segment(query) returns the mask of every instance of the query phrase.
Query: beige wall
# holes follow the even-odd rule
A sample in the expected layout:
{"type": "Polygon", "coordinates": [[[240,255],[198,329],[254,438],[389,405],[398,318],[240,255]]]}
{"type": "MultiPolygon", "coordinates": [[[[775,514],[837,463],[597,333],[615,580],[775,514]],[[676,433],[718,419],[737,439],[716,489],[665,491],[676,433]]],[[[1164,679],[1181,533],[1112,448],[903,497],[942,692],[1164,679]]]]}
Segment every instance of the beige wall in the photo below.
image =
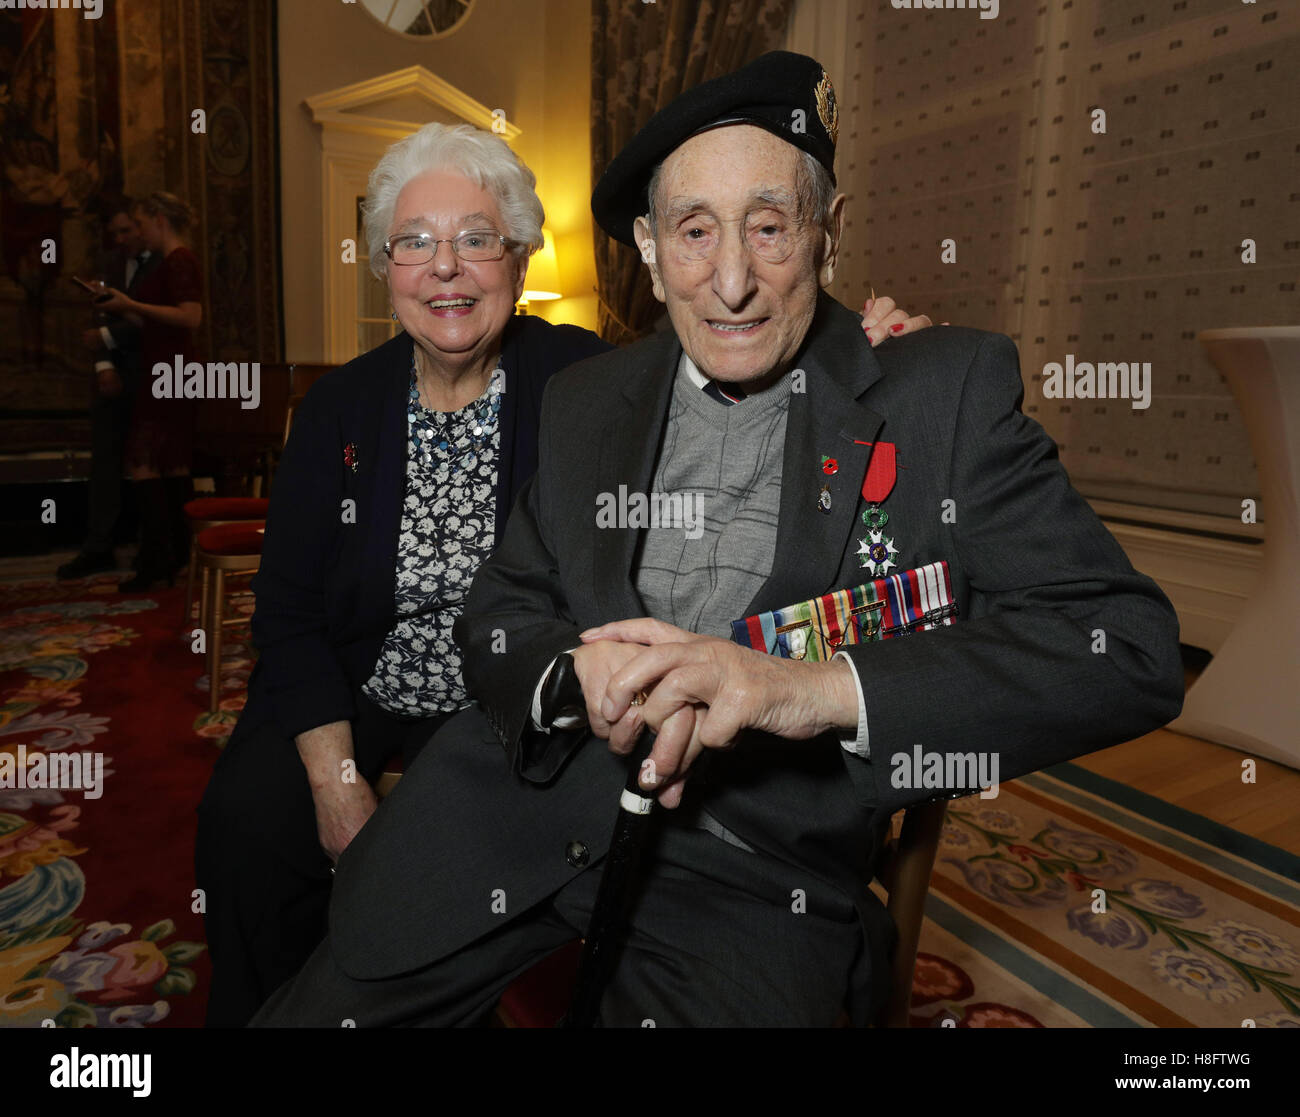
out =
{"type": "Polygon", "coordinates": [[[790,48],[818,55],[840,95],[839,183],[849,200],[835,295],[857,306],[869,287],[937,320],[1008,333],[1019,345],[1026,390],[1024,409],[1051,433],[1074,483],[1087,496],[1226,518],[1232,531],[1240,528],[1241,499],[1259,496],[1253,453],[1235,400],[1195,337],[1207,328],[1290,324],[1296,321],[1296,140],[1300,109],[1294,86],[1300,55],[1300,5],[1272,0],[1246,4],[1207,0],[1076,0],[1071,4],[1001,4],[1001,17],[986,22],[970,9],[897,10],[886,0],[797,0],[791,25],[790,48]],[[1061,400],[1044,395],[1044,369],[1071,356],[1078,362],[1150,362],[1150,407],[1134,409],[1128,401],[1061,400]],[[1242,261],[1243,238],[1257,241],[1257,263],[1242,261]],[[1107,112],[1106,131],[1094,133],[1093,108],[1107,112]],[[939,246],[951,238],[957,259],[945,263],[939,246]]]}
{"type": "Polygon", "coordinates": [[[381,27],[358,5],[302,0],[279,0],[280,170],[286,361],[321,361],[323,284],[320,135],[304,103],[307,97],[417,64],[491,108],[504,108],[508,120],[522,129],[514,148],[538,177],[538,188],[557,247],[566,299],[534,305],[533,310],[549,319],[595,327],[595,279],[589,199],[590,14],[587,0],[548,0],[545,4],[500,0],[478,0],[464,24],[450,36],[427,43],[401,37],[381,27]]]}

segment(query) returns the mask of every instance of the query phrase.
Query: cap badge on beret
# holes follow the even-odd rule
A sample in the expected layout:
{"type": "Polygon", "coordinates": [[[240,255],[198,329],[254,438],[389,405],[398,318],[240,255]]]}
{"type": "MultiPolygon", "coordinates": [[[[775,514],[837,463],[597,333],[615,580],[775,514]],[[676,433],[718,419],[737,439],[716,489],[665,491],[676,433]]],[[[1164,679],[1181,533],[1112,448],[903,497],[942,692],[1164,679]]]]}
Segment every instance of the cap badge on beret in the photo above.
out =
{"type": "Polygon", "coordinates": [[[828,134],[833,146],[837,141],[838,125],[838,110],[834,88],[828,74],[823,69],[820,81],[816,87],[815,94],[818,115],[821,123],[828,134]]]}

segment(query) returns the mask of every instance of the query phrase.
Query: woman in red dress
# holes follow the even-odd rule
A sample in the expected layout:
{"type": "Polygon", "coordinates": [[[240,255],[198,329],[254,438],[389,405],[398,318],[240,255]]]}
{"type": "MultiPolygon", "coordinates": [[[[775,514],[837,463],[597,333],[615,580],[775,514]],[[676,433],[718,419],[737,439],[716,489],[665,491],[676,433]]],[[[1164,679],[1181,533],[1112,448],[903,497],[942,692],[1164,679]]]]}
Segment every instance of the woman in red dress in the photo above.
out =
{"type": "Polygon", "coordinates": [[[135,577],[120,584],[123,592],[143,592],[159,581],[170,583],[187,558],[188,538],[183,506],[188,496],[194,421],[194,400],[173,398],[171,371],[165,377],[152,374],[156,364],[170,369],[196,359],[196,331],[202,320],[202,277],[199,259],[181,238],[193,221],[193,209],[181,199],[167,192],[154,192],[138,202],[134,214],[146,246],[161,257],[161,264],[140,280],[133,298],[113,289],[100,309],[136,316],[142,323],[142,370],[124,455],[125,470],[135,484],[140,521],[140,546],[135,577]]]}

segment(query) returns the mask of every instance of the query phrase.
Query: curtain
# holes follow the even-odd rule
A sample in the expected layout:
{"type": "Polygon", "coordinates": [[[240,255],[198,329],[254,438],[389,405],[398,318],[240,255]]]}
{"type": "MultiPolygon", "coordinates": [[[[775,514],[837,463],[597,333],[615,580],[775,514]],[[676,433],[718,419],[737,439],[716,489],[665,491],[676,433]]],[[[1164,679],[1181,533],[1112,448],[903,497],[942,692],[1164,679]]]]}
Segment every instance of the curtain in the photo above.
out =
{"type": "MultiPolygon", "coordinates": [[[[766,51],[780,47],[793,0],[659,0],[653,3],[636,3],[625,0],[592,0],[592,185],[610,161],[651,117],[686,89],[736,69],[766,51]]],[[[649,278],[637,252],[611,239],[596,225],[595,246],[599,304],[598,331],[608,341],[621,345],[648,333],[663,308],[652,295],[649,278]]]]}

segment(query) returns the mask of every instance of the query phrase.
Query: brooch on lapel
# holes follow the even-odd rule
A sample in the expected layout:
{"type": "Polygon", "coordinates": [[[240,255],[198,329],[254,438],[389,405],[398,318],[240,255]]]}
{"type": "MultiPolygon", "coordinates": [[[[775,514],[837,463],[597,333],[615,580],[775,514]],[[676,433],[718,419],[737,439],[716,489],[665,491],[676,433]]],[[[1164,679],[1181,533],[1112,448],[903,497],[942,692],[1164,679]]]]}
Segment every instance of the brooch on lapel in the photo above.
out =
{"type": "Polygon", "coordinates": [[[862,488],[862,497],[870,505],[861,515],[867,530],[867,538],[861,539],[858,553],[862,564],[874,578],[882,576],[897,564],[894,560],[899,552],[892,538],[883,534],[890,519],[889,514],[879,504],[886,499],[896,483],[896,447],[894,443],[876,442],[873,446],[862,488]]]}
{"type": "Polygon", "coordinates": [[[344,446],[343,456],[345,464],[355,473],[358,468],[356,452],[356,443],[350,442],[344,446]]]}
{"type": "MultiPolygon", "coordinates": [[[[829,485],[822,484],[818,497],[818,508],[824,513],[830,513],[832,504],[829,485]]],[[[823,454],[821,468],[823,475],[832,476],[838,472],[838,464],[836,459],[823,454]]]]}

